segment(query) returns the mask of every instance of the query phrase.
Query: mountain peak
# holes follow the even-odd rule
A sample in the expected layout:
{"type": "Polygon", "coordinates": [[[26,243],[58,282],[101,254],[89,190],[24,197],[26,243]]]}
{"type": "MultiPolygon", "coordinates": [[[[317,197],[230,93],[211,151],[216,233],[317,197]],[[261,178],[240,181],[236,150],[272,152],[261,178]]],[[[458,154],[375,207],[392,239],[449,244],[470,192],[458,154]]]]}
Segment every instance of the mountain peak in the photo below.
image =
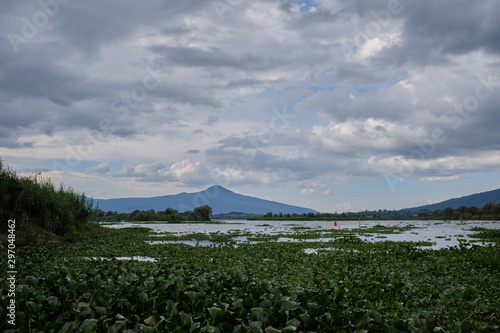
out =
{"type": "Polygon", "coordinates": [[[142,198],[93,199],[94,201],[102,210],[107,211],[131,212],[135,210],[163,210],[169,207],[181,211],[192,210],[197,207],[207,204],[212,208],[214,214],[227,213],[233,211],[255,214],[265,214],[269,212],[276,213],[303,213],[316,212],[315,210],[257,198],[236,193],[219,185],[213,185],[200,192],[190,193],[184,193],[176,195],[169,195],[160,197],[142,198]]]}
{"type": "Polygon", "coordinates": [[[213,185],[209,187],[205,190],[212,190],[217,189],[222,190],[220,189],[224,190],[228,190],[227,189],[220,185],[213,185]]]}

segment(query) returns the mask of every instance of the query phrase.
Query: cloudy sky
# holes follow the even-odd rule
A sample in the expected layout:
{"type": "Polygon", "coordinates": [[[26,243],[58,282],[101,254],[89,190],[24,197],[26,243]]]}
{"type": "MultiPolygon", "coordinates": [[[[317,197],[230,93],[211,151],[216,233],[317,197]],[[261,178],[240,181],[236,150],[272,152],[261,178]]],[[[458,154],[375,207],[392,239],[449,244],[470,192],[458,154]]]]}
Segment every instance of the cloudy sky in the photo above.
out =
{"type": "Polygon", "coordinates": [[[500,188],[500,3],[495,0],[399,0],[253,0],[145,0],[51,0],[31,1],[1,0],[0,11],[0,156],[6,165],[21,173],[40,172],[54,181],[96,198],[151,196],[200,191],[215,183],[237,192],[329,212],[406,208],[500,188]]]}

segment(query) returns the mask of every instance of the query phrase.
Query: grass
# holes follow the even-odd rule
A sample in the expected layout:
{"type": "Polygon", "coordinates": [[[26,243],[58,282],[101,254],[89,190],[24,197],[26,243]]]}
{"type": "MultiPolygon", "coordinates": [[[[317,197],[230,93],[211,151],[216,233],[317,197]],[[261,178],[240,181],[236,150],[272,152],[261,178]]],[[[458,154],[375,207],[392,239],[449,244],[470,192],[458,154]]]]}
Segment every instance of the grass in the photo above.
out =
{"type": "Polygon", "coordinates": [[[68,232],[81,231],[85,229],[93,212],[92,206],[93,202],[83,194],[77,193],[71,188],[65,189],[61,186],[58,190],[49,179],[43,178],[38,174],[27,176],[21,176],[10,170],[4,168],[0,159],[0,224],[1,232],[7,232],[7,220],[14,220],[19,236],[16,242],[20,244],[46,243],[55,240],[49,234],[60,236],[68,232]]]}

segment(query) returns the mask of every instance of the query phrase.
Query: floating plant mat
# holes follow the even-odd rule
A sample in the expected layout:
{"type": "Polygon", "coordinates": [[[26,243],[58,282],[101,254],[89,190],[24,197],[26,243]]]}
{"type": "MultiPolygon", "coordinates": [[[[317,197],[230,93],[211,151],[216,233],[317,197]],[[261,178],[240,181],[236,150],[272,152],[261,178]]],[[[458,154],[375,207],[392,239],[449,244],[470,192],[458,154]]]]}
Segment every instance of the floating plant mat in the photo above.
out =
{"type": "MultiPolygon", "coordinates": [[[[463,242],[457,246],[422,250],[420,243],[390,241],[390,237],[425,229],[413,229],[395,233],[340,234],[328,241],[317,240],[280,242],[274,240],[251,243],[247,240],[237,243],[233,240],[219,242],[217,246],[192,246],[184,244],[147,244],[154,238],[152,229],[134,227],[105,232],[46,247],[28,247],[16,249],[17,268],[16,313],[19,332],[126,332],[342,332],[423,332],[446,331],[495,332],[499,330],[500,288],[500,248],[499,244],[480,246],[463,242]],[[156,261],[84,259],[89,258],[137,257],[153,257],[156,261]],[[363,240],[365,235],[383,235],[389,238],[374,242],[363,240]],[[317,249],[317,253],[306,253],[307,249],[317,249]]],[[[495,225],[489,224],[480,227],[488,230],[470,230],[471,224],[457,228],[463,236],[475,233],[481,241],[496,242],[495,225]]],[[[222,240],[225,236],[244,237],[254,233],[251,225],[244,224],[241,233],[216,230],[207,235],[222,240]]],[[[0,315],[6,319],[7,298],[1,297],[0,315]]],[[[0,269],[6,273],[6,254],[4,250],[1,255],[0,269]]],[[[1,295],[5,295],[9,287],[6,279],[2,279],[1,295]]],[[[280,228],[273,236],[294,235],[280,228]]],[[[1,326],[2,331],[7,332],[7,326],[1,326]]]]}
{"type": "MultiPolygon", "coordinates": [[[[326,241],[350,235],[356,235],[362,239],[370,242],[385,241],[427,242],[432,249],[457,246],[464,242],[476,242],[470,236],[476,228],[488,230],[500,228],[500,221],[470,221],[466,222],[454,221],[346,221],[337,222],[336,228],[331,222],[319,221],[296,221],[292,223],[285,221],[276,221],[263,225],[261,221],[237,221],[238,225],[234,225],[235,221],[228,220],[223,223],[215,225],[199,223],[195,224],[145,224],[141,225],[157,232],[150,241],[161,241],[176,242],[195,245],[209,246],[215,243],[236,242],[291,241],[295,242],[299,241],[321,240],[326,241]]],[[[112,228],[122,228],[128,225],[120,225],[106,226],[112,228]]]]}

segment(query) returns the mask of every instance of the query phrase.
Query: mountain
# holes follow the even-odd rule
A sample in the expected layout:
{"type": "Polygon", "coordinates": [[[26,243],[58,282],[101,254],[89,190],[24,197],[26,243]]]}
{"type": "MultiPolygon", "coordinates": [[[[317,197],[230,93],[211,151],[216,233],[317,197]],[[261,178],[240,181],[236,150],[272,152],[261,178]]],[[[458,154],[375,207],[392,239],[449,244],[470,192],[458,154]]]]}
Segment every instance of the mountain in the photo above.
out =
{"type": "Polygon", "coordinates": [[[443,210],[448,207],[455,209],[461,206],[473,206],[481,208],[486,204],[490,202],[495,204],[500,203],[500,189],[489,191],[451,199],[434,204],[405,209],[404,210],[415,212],[423,211],[427,210],[428,211],[443,210]]]}
{"type": "Polygon", "coordinates": [[[252,197],[235,193],[221,186],[212,186],[200,192],[190,193],[182,193],[178,194],[146,198],[127,198],[105,199],[94,199],[95,204],[101,209],[105,211],[115,211],[128,213],[137,210],[148,210],[153,209],[157,211],[173,208],[181,212],[188,211],[205,204],[209,205],[212,209],[214,214],[222,214],[232,212],[239,212],[253,214],[265,214],[269,212],[276,213],[295,213],[299,214],[312,212],[316,214],[315,210],[252,197]]]}

